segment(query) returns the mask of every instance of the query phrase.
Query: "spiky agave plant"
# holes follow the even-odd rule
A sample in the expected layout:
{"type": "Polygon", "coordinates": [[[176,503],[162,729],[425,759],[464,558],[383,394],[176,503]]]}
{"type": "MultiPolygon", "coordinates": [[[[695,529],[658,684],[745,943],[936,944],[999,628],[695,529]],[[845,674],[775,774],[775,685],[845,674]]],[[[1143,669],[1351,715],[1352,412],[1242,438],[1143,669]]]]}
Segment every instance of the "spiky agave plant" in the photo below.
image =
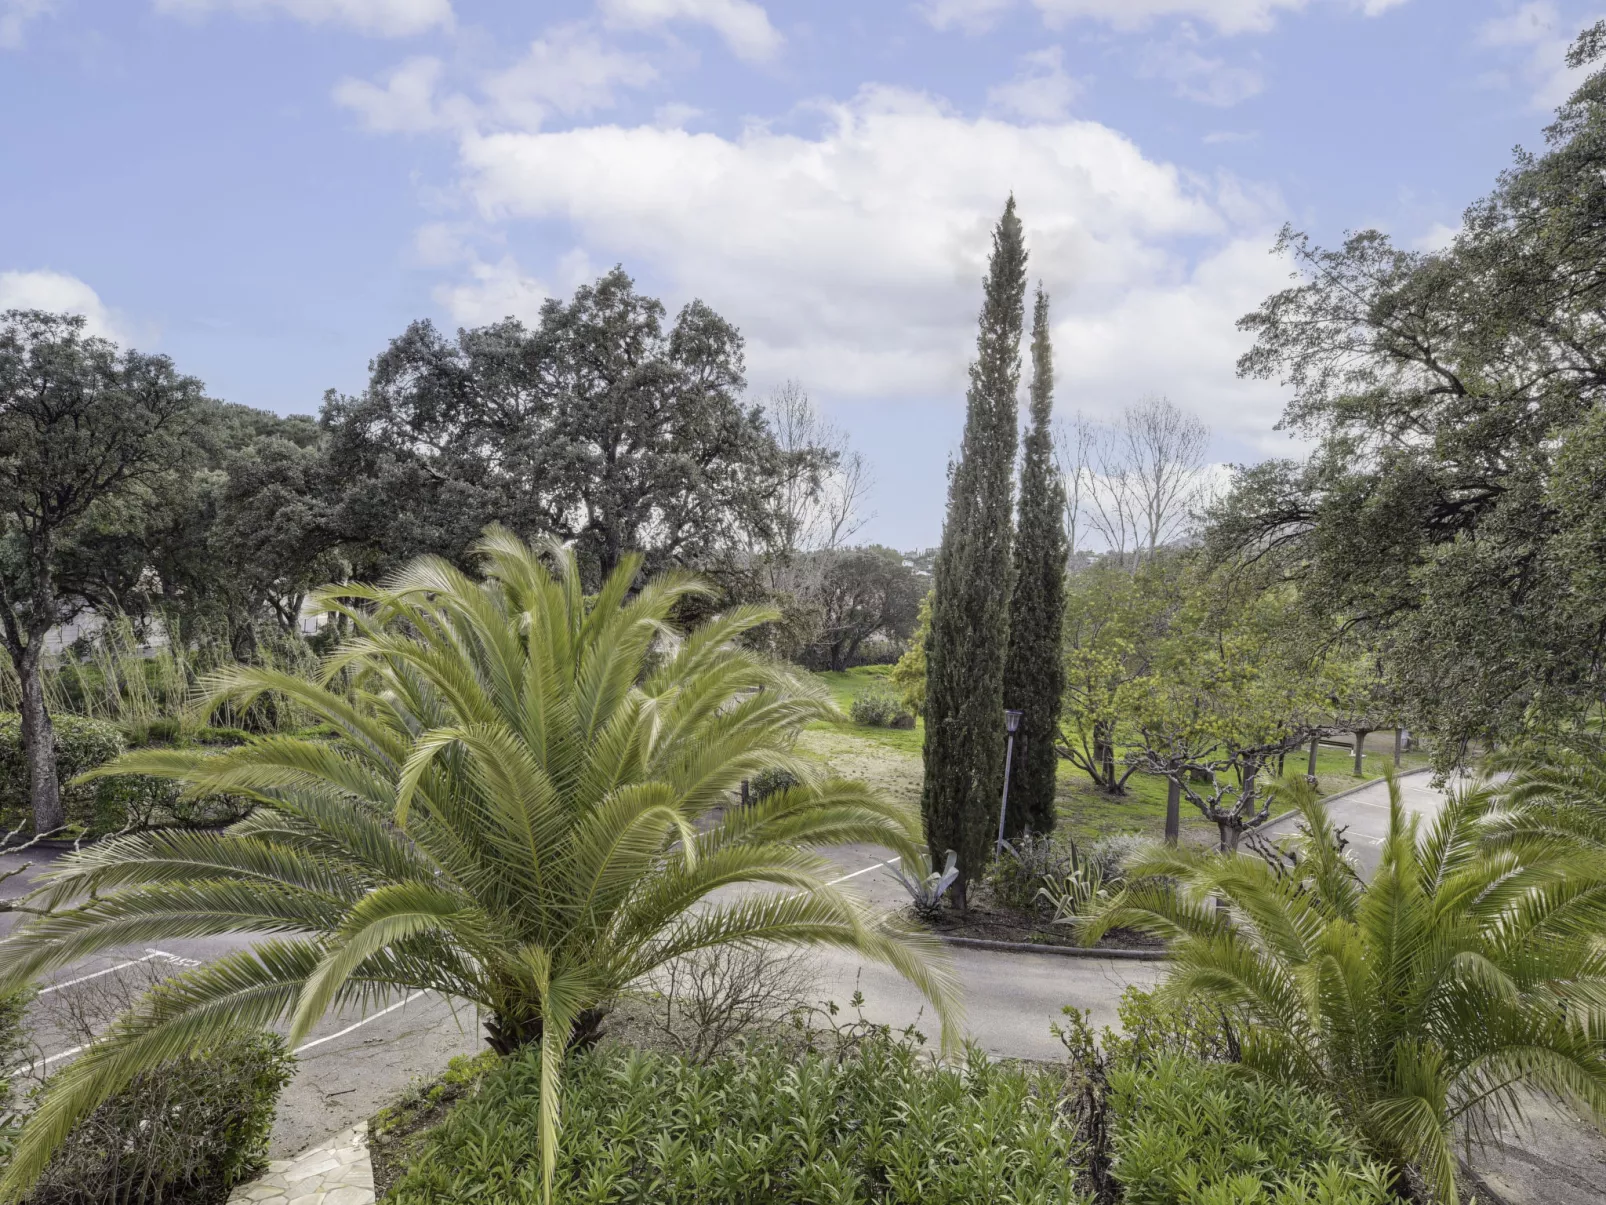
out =
{"type": "Polygon", "coordinates": [[[681,637],[668,624],[676,603],[706,589],[688,577],[661,577],[630,595],[640,561],[631,557],[587,600],[571,553],[554,543],[539,550],[496,528],[478,546],[486,576],[478,582],[437,558],[418,559],[382,587],[340,586],[322,598],[355,632],[323,665],[321,682],[240,665],[209,681],[210,701],[219,705],[276,691],[335,731],[333,740],[266,735],[228,752],[142,751],[105,770],[175,779],[189,791],[245,794],[262,806],[226,833],[174,832],[128,836],[65,858],[50,870],[32,903],[45,909],[0,943],[0,989],[16,986],[109,946],[224,933],[263,934],[262,943],[182,974],[149,994],[59,1077],[28,1120],[0,1187],[3,1199],[18,1200],[72,1125],[141,1070],[185,1052],[223,1029],[287,1024],[292,1045],[334,1006],[366,1005],[399,990],[432,990],[479,1006],[496,1050],[540,1043],[543,1186],[550,1197],[565,1048],[591,1039],[615,995],[668,960],[726,943],[832,944],[894,967],[922,990],[952,1033],[957,990],[927,941],[874,923],[856,900],[828,882],[834,867],[811,847],[843,843],[885,845],[910,858],[924,853],[917,818],[853,783],[827,779],[790,752],[801,725],[833,712],[818,692],[734,643],[771,613],[738,608],[681,637]],[[801,782],[743,810],[722,810],[739,780],[781,765],[801,782]]]}
{"type": "Polygon", "coordinates": [[[1456,1201],[1456,1131],[1476,1139],[1520,1117],[1525,1090],[1563,1101],[1599,1125],[1606,1113],[1606,883],[1592,859],[1556,844],[1527,849],[1492,847],[1488,839],[1495,793],[1485,785],[1455,791],[1430,824],[1408,815],[1391,779],[1390,820],[1379,869],[1365,884],[1345,859],[1330,821],[1310,788],[1294,781],[1281,785],[1302,813],[1305,831],[1292,862],[1158,848],[1129,867],[1129,886],[1098,911],[1082,932],[1088,943],[1118,924],[1167,937],[1173,965],[1165,990],[1181,998],[1204,999],[1238,1022],[1244,1064],[1258,1074],[1303,1086],[1334,1101],[1371,1148],[1436,1201],[1456,1201]]]}

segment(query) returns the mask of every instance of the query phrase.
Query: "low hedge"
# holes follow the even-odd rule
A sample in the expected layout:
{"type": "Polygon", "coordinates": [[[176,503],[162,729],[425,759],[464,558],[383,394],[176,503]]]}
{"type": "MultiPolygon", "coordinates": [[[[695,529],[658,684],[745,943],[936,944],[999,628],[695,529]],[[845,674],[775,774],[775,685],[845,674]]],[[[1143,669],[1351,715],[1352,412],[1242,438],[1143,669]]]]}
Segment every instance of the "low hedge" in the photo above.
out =
{"type": "MultiPolygon", "coordinates": [[[[699,1065],[674,1056],[605,1045],[568,1061],[555,1198],[569,1205],[672,1203],[779,1205],[1077,1201],[1079,1142],[1060,1114],[1063,1073],[993,1062],[974,1050],[961,1066],[940,1067],[910,1042],[875,1035],[842,1060],[765,1045],[699,1065]]],[[[528,1205],[540,1201],[537,1113],[540,1055],[532,1048],[491,1073],[422,1144],[420,1153],[384,1198],[388,1205],[458,1205],[469,1200],[528,1205]]]]}
{"type": "Polygon", "coordinates": [[[1110,1074],[1112,1158],[1111,1171],[1126,1205],[1384,1205],[1393,1200],[1386,1170],[1359,1154],[1357,1141],[1327,1104],[1295,1090],[1254,1079],[1237,1066],[1167,1055],[1150,1062],[1113,1069],[1110,1074]]]}
{"type": "Polygon", "coordinates": [[[232,1188],[256,1177],[265,1168],[267,1148],[279,1093],[292,1076],[294,1060],[277,1034],[252,1032],[240,1034],[141,1074],[72,1130],[27,1199],[29,1205],[222,1205],[232,1188]]]}
{"type": "MultiPolygon", "coordinates": [[[[52,715],[58,773],[66,822],[82,834],[114,832],[128,825],[138,828],[165,825],[208,826],[229,823],[242,817],[250,809],[244,800],[230,796],[216,795],[184,800],[175,784],[142,776],[120,776],[76,785],[73,779],[121,755],[129,747],[122,728],[111,722],[69,714],[52,715]]],[[[18,714],[0,712],[0,822],[6,830],[26,823],[31,809],[30,782],[18,714]]],[[[225,729],[204,729],[207,743],[229,744],[246,735],[225,729]]]]}

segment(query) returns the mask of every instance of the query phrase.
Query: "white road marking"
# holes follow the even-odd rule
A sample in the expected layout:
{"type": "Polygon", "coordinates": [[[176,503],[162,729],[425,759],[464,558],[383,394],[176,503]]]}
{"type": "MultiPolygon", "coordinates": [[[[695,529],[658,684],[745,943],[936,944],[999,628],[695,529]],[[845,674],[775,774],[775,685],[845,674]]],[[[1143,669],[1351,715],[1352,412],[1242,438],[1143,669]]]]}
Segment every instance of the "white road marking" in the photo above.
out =
{"type": "Polygon", "coordinates": [[[164,951],[148,948],[145,957],[126,961],[96,972],[42,988],[36,994],[41,996],[99,978],[112,973],[159,958],[180,966],[191,967],[200,965],[198,960],[182,958],[164,951]]]}
{"type": "Polygon", "coordinates": [[[895,856],[889,863],[878,862],[872,865],[830,881],[826,885],[834,885],[852,879],[876,869],[890,866],[901,860],[899,856],[895,856]]]}
{"type": "Polygon", "coordinates": [[[408,995],[404,999],[377,1012],[337,1032],[304,1044],[294,1050],[293,1054],[297,1055],[328,1042],[347,1035],[421,997],[425,992],[419,992],[408,995]]]}

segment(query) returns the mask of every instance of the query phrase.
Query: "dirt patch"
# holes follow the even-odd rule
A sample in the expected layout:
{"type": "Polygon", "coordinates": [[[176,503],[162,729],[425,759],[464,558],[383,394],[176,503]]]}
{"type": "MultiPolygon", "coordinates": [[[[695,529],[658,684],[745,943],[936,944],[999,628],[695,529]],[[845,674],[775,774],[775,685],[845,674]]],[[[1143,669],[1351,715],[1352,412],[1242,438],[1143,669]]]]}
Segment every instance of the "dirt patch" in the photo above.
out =
{"type": "MultiPolygon", "coordinates": [[[[1051,924],[1046,920],[978,902],[965,913],[945,911],[934,921],[918,923],[933,933],[946,936],[1062,947],[1079,946],[1070,927],[1051,924]]],[[[1113,929],[1102,937],[1093,949],[1159,950],[1164,948],[1163,942],[1146,934],[1126,929],[1113,929]]]]}

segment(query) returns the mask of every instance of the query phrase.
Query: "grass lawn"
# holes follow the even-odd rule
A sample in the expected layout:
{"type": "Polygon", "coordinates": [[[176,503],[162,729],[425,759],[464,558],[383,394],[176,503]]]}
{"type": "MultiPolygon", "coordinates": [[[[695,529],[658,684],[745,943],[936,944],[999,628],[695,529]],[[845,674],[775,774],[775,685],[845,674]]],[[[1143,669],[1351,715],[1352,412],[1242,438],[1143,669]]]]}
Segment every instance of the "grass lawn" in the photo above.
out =
{"type": "MultiPolygon", "coordinates": [[[[922,776],[923,721],[910,730],[867,727],[845,720],[835,723],[815,723],[805,735],[803,744],[844,776],[862,780],[896,798],[917,804],[922,776]]],[[[1163,837],[1167,781],[1159,776],[1135,774],[1127,780],[1125,796],[1111,796],[1094,787],[1082,773],[1062,759],[1057,778],[1058,813],[1062,829],[1078,840],[1121,833],[1163,837]]],[[[1318,752],[1317,773],[1320,793],[1327,796],[1380,778],[1392,760],[1391,748],[1369,746],[1364,757],[1364,777],[1353,775],[1353,754],[1348,749],[1323,747],[1318,752]]],[[[846,716],[854,696],[888,674],[891,666],[871,666],[816,674],[846,716]]],[[[1184,839],[1214,844],[1217,829],[1184,802],[1181,827],[1184,839]]],[[[1425,753],[1405,753],[1401,769],[1415,769],[1429,764],[1425,753]]],[[[1306,753],[1289,756],[1287,769],[1302,773],[1306,753]]],[[[1393,738],[1381,733],[1377,739],[1385,744],[1393,738]]]]}

